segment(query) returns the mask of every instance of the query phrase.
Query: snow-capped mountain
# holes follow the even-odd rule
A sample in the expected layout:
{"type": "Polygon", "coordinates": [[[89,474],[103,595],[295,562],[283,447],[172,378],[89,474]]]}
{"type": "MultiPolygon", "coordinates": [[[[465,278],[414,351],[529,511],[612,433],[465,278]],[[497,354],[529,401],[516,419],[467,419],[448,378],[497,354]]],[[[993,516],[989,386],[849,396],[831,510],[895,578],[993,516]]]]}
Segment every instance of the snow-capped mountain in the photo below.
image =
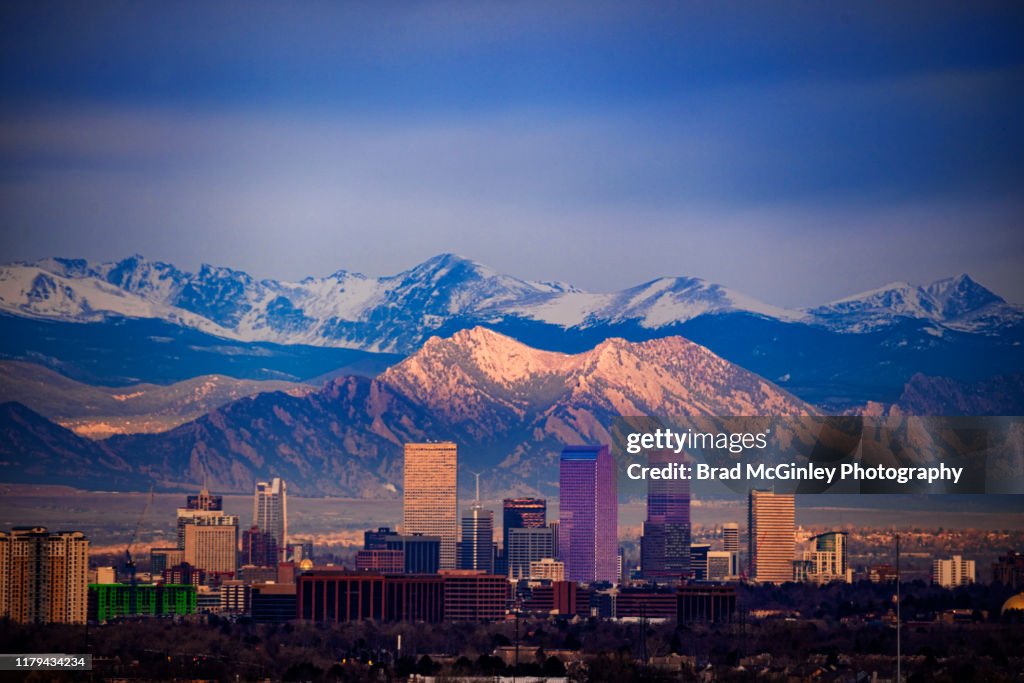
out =
{"type": "Polygon", "coordinates": [[[599,337],[614,336],[618,327],[638,331],[632,338],[676,334],[678,326],[705,316],[746,315],[773,321],[817,326],[846,333],[871,332],[910,319],[932,324],[936,335],[947,329],[988,334],[1024,320],[1022,308],[1010,304],[964,275],[922,287],[900,283],[802,311],[773,306],[739,292],[696,278],[660,278],[613,294],[585,292],[565,284],[521,280],[452,254],[442,254],[396,276],[372,277],[347,271],[291,282],[255,279],[242,271],[204,265],[195,273],[184,272],[171,265],[134,256],[115,263],[91,263],[83,260],[53,259],[0,267],[0,312],[62,321],[93,322],[112,316],[155,318],[234,340],[354,348],[380,352],[413,353],[427,338],[484,323],[513,333],[516,326],[578,332],[601,330],[599,337]]]}
{"type": "Polygon", "coordinates": [[[1000,327],[1020,322],[1024,317],[1024,309],[1010,304],[966,275],[962,274],[954,278],[941,279],[925,287],[899,282],[832,302],[807,311],[815,320],[833,329],[848,332],[863,332],[892,326],[900,317],[932,323],[937,327],[970,332],[996,332],[1000,327]]]}

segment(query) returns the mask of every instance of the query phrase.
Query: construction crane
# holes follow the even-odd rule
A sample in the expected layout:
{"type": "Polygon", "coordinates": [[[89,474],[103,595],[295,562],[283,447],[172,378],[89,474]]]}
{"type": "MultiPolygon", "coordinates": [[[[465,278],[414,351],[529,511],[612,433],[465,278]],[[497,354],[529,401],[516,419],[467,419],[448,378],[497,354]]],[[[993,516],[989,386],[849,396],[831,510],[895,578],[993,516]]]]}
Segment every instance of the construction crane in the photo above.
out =
{"type": "Polygon", "coordinates": [[[154,494],[153,486],[151,484],[148,494],[146,503],[144,509],[138,519],[132,535],[125,549],[126,562],[126,566],[129,576],[129,605],[128,614],[133,616],[137,614],[138,607],[137,602],[137,589],[136,566],[131,553],[131,550],[138,537],[142,525],[152,505],[154,494]]]}

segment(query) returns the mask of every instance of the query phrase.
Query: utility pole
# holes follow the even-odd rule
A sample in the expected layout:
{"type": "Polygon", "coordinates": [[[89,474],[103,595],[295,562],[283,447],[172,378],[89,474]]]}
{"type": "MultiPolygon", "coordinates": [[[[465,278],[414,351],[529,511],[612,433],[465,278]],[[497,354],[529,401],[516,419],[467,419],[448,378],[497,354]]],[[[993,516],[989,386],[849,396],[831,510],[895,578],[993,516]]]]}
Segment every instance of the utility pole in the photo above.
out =
{"type": "Polygon", "coordinates": [[[520,611],[516,605],[515,612],[515,642],[514,665],[512,679],[512,683],[516,683],[516,676],[518,671],[519,661],[520,634],[519,621],[520,611]]]}
{"type": "Polygon", "coordinates": [[[902,683],[901,668],[901,596],[900,551],[900,536],[898,532],[896,535],[896,577],[897,585],[896,599],[897,601],[896,610],[897,626],[896,624],[897,637],[896,683],[902,683]]]}

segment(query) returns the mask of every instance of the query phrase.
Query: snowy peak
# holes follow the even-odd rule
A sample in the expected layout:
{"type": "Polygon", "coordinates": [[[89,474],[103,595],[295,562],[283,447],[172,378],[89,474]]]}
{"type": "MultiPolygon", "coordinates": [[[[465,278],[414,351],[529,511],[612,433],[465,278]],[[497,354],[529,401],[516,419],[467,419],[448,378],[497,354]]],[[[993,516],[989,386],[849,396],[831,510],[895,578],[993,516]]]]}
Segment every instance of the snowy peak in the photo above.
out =
{"type": "Polygon", "coordinates": [[[926,286],[898,282],[832,302],[807,312],[830,328],[848,332],[863,332],[886,327],[895,323],[901,318],[917,320],[964,331],[979,331],[983,329],[997,329],[1002,325],[1017,322],[1021,319],[1021,308],[1010,304],[963,273],[957,277],[938,280],[926,286]]]}
{"type": "Polygon", "coordinates": [[[939,280],[924,288],[925,292],[935,303],[940,313],[947,319],[955,319],[994,304],[1006,304],[1005,300],[995,294],[972,279],[966,274],[962,274],[956,277],[939,280]]]}
{"type": "Polygon", "coordinates": [[[723,286],[694,277],[663,277],[617,292],[589,293],[566,283],[530,281],[507,275],[455,254],[445,252],[396,275],[373,277],[342,269],[326,277],[307,277],[297,282],[257,280],[243,271],[204,264],[194,274],[135,254],[118,262],[95,263],[80,259],[54,258],[0,266],[0,313],[76,322],[93,322],[110,316],[156,318],[242,341],[356,348],[369,351],[411,353],[430,337],[480,325],[554,335],[570,331],[595,343],[604,337],[619,334],[632,338],[676,334],[679,326],[697,318],[738,314],[758,319],[823,327],[840,332],[867,332],[910,319],[925,321],[936,336],[945,328],[993,334],[1024,321],[1023,313],[965,275],[920,287],[900,282],[801,312],[774,306],[723,286]]]}
{"type": "Polygon", "coordinates": [[[591,350],[577,354],[563,354],[538,350],[482,327],[461,331],[447,339],[433,337],[416,353],[384,373],[379,381],[397,391],[413,398],[452,423],[486,425],[499,418],[508,421],[508,411],[521,417],[541,404],[569,412],[581,406],[597,406],[607,413],[622,415],[657,414],[810,414],[814,409],[765,380],[722,359],[709,350],[680,337],[667,337],[636,344],[617,337],[605,340],[591,350]]]}

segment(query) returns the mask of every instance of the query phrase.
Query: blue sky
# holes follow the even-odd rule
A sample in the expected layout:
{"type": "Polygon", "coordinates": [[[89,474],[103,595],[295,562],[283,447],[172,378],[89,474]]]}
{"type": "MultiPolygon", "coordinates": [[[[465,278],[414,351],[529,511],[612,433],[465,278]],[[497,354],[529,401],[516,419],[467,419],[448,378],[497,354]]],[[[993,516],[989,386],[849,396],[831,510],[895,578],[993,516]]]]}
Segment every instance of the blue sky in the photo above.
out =
{"type": "Polygon", "coordinates": [[[567,280],[587,289],[615,289],[662,275],[699,275],[783,305],[809,305],[895,280],[922,282],[965,271],[1011,300],[1024,302],[1024,235],[1021,190],[1024,179],[1024,9],[1019,4],[787,3],[759,4],[659,3],[402,3],[389,5],[316,3],[5,3],[0,13],[0,261],[55,255],[115,259],[136,252],[191,268],[206,261],[244,269],[260,277],[297,278],[344,268],[377,274],[397,272],[442,251],[454,251],[520,277],[567,280]]]}

